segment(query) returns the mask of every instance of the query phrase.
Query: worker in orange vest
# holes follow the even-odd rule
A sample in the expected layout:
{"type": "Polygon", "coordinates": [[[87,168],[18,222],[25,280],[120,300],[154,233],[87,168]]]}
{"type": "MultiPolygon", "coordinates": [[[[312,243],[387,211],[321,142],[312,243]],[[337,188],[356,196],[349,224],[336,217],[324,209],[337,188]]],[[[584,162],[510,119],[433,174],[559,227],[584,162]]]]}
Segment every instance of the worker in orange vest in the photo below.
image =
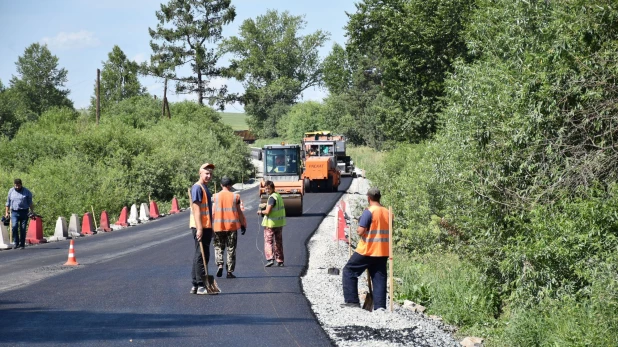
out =
{"type": "Polygon", "coordinates": [[[344,302],[340,307],[360,307],[358,292],[358,279],[367,268],[373,284],[373,295],[374,309],[386,308],[387,263],[389,254],[389,211],[380,204],[381,194],[378,188],[370,188],[367,193],[369,206],[360,217],[357,232],[360,238],[357,248],[343,269],[342,278],[344,302]]]}
{"type": "Polygon", "coordinates": [[[194,254],[192,268],[192,287],[190,293],[203,295],[207,293],[203,279],[205,275],[204,263],[201,251],[200,242],[203,246],[205,259],[207,265],[210,253],[209,248],[213,233],[212,224],[212,212],[211,194],[207,186],[212,177],[212,172],[215,168],[214,164],[206,163],[200,166],[199,172],[200,178],[191,188],[191,207],[190,226],[194,240],[194,254]]]}
{"type": "Polygon", "coordinates": [[[246,220],[241,208],[241,204],[240,195],[232,192],[231,189],[232,183],[230,178],[224,176],[221,180],[221,184],[222,190],[214,196],[213,213],[214,246],[215,252],[215,260],[218,267],[216,276],[221,278],[223,270],[223,254],[227,246],[227,278],[236,278],[234,274],[236,259],[237,233],[239,228],[243,236],[246,231],[246,220]]]}

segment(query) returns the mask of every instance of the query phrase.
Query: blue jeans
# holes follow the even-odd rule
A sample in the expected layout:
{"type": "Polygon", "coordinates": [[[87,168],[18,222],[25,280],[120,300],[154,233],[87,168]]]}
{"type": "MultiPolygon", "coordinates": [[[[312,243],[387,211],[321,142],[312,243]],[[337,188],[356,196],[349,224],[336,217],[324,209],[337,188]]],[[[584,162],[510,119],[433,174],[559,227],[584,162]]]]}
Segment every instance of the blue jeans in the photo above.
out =
{"type": "Polygon", "coordinates": [[[20,246],[25,246],[25,241],[27,229],[28,221],[28,209],[23,209],[21,210],[11,210],[12,233],[15,247],[16,248],[20,246]],[[19,233],[17,232],[19,228],[19,233]]]}
{"type": "Polygon", "coordinates": [[[369,274],[372,280],[374,309],[386,308],[386,301],[387,263],[388,257],[376,257],[364,256],[354,252],[348,262],[343,269],[342,278],[344,301],[347,303],[359,303],[358,292],[358,279],[367,268],[369,270],[369,274]]]}

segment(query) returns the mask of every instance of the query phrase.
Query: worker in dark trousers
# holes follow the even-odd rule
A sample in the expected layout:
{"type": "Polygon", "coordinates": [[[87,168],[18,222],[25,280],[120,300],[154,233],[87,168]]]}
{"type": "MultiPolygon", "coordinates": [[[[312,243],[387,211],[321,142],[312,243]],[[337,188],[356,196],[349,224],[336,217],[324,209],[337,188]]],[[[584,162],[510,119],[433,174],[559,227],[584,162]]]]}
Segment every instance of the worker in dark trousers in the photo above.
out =
{"type": "Polygon", "coordinates": [[[380,204],[381,194],[378,188],[370,188],[367,195],[369,206],[360,217],[357,232],[360,238],[357,248],[343,269],[342,278],[344,302],[340,307],[360,307],[358,292],[358,279],[367,268],[373,285],[373,295],[374,309],[386,308],[387,263],[389,254],[389,211],[380,204]]]}
{"type": "Polygon", "coordinates": [[[20,248],[25,249],[25,243],[28,220],[34,213],[33,196],[31,192],[27,188],[23,187],[22,180],[17,177],[14,181],[14,187],[9,190],[5,207],[5,218],[11,218],[12,227],[11,231],[14,242],[14,248],[16,249],[20,248]]]}
{"type": "Polygon", "coordinates": [[[208,262],[210,253],[209,250],[210,243],[213,236],[212,221],[212,197],[207,185],[210,181],[212,177],[212,172],[215,167],[213,164],[208,163],[201,165],[199,171],[200,179],[191,187],[191,210],[190,225],[194,239],[194,254],[192,268],[192,287],[190,293],[203,295],[207,293],[203,279],[205,272],[200,243],[202,243],[204,251],[206,265],[208,262]]]}

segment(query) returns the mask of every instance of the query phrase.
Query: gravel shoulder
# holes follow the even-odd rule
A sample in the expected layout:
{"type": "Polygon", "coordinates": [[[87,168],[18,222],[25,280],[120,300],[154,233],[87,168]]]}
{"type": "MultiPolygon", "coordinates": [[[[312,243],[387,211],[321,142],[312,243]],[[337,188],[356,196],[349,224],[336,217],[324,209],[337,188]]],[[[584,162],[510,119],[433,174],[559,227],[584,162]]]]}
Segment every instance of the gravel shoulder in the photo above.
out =
{"type": "MultiPolygon", "coordinates": [[[[357,308],[342,308],[338,305],[344,302],[343,297],[341,275],[328,275],[328,268],[342,269],[349,257],[349,247],[345,241],[335,241],[338,207],[335,207],[323,221],[308,243],[309,261],[307,272],[301,279],[305,295],[310,302],[313,310],[321,325],[337,346],[461,346],[450,333],[455,329],[437,320],[430,319],[421,313],[415,313],[396,304],[392,312],[385,310],[370,312],[357,308]]],[[[346,204],[346,213],[351,216],[354,211],[361,211],[366,205],[366,193],[369,188],[369,183],[365,178],[359,177],[354,179],[349,189],[343,197],[346,204]]],[[[359,279],[359,293],[365,292],[367,288],[365,275],[359,279]]],[[[355,216],[361,212],[355,212],[355,216]]]]}

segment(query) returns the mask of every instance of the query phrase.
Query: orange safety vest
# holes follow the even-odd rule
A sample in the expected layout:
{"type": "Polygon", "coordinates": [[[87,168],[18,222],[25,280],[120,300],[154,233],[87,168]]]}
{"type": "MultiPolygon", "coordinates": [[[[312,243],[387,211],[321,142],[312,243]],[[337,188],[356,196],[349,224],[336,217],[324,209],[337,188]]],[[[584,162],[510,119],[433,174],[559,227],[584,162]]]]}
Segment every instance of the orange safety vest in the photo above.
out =
{"type": "MultiPolygon", "coordinates": [[[[201,201],[199,205],[200,207],[200,215],[202,224],[202,228],[206,229],[207,228],[212,228],[212,223],[211,225],[209,206],[208,195],[202,184],[198,183],[203,192],[203,196],[201,201]]],[[[190,220],[190,228],[194,228],[196,227],[193,216],[191,211],[190,220]]],[[[191,200],[191,204],[193,203],[191,200]]]]}
{"type": "Polygon", "coordinates": [[[246,225],[246,222],[239,212],[240,210],[240,195],[227,191],[222,191],[214,195],[213,214],[213,231],[218,232],[235,231],[240,229],[241,225],[246,225]]]}
{"type": "Polygon", "coordinates": [[[389,256],[389,211],[385,207],[379,206],[370,206],[369,209],[372,215],[372,222],[366,234],[362,235],[355,252],[365,256],[380,257],[385,257],[389,256]]]}

